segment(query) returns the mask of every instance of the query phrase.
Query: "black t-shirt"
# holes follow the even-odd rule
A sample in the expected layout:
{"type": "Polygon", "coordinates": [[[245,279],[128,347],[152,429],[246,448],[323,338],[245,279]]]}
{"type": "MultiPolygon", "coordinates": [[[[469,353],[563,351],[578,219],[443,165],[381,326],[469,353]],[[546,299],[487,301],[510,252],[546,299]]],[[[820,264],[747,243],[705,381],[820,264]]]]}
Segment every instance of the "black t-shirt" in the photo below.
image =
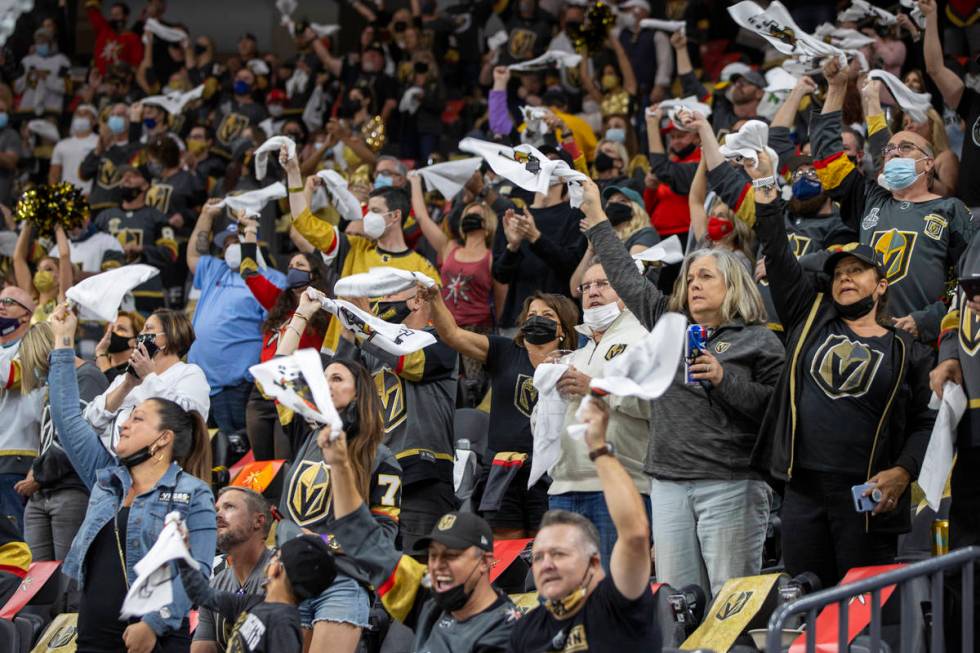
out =
{"type": "Polygon", "coordinates": [[[654,618],[655,602],[649,586],[639,598],[630,600],[623,596],[615,586],[611,577],[605,577],[596,587],[581,610],[570,619],[558,620],[542,606],[533,610],[519,620],[512,634],[509,651],[515,653],[542,653],[554,651],[618,653],[637,652],[651,653],[660,652],[662,645],[658,627],[654,618]]]}
{"type": "Polygon", "coordinates": [[[858,337],[841,321],[834,321],[819,332],[804,352],[804,366],[802,376],[797,442],[799,467],[816,471],[865,475],[875,433],[886,406],[893,382],[893,332],[879,337],[858,337]]]}
{"type": "Polygon", "coordinates": [[[489,344],[485,366],[490,376],[492,390],[488,442],[488,463],[496,452],[507,451],[531,453],[533,446],[530,425],[530,416],[537,400],[537,391],[533,385],[534,370],[526,349],[515,344],[512,339],[496,336],[488,336],[489,344]]]}
{"type": "Polygon", "coordinates": [[[93,653],[118,651],[125,648],[122,639],[123,632],[129,624],[119,619],[120,610],[127,591],[126,579],[123,572],[123,560],[119,545],[126,541],[129,507],[121,507],[115,518],[104,526],[93,541],[87,552],[85,563],[87,581],[82,591],[78,620],[77,650],[93,653]],[[118,538],[117,542],[115,524],[118,524],[118,538]]]}
{"type": "MultiPolygon", "coordinates": [[[[302,640],[297,606],[280,603],[260,602],[240,612],[232,630],[227,649],[228,653],[300,653],[302,649],[302,640]]],[[[261,601],[262,597],[246,601],[240,597],[229,594],[226,608],[229,612],[255,600],[261,601]]]]}
{"type": "Polygon", "coordinates": [[[969,87],[965,87],[956,112],[964,119],[966,125],[961,154],[961,162],[957,196],[969,207],[975,207],[980,206],[980,184],[975,183],[976,175],[966,172],[970,170],[977,170],[980,165],[980,93],[969,87]]]}

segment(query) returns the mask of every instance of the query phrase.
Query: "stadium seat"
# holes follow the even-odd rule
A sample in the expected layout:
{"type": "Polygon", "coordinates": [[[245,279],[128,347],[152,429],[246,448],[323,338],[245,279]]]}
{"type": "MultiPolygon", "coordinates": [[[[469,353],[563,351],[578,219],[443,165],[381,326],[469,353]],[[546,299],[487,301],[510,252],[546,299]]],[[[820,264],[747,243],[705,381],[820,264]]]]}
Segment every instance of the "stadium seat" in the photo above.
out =
{"type": "Polygon", "coordinates": [[[455,411],[454,420],[454,441],[457,442],[461,439],[467,439],[470,443],[470,449],[476,453],[481,463],[486,461],[489,424],[489,415],[479,410],[467,408],[460,408],[455,411]]]}
{"type": "Polygon", "coordinates": [[[20,653],[20,636],[18,627],[11,621],[4,619],[0,619],[0,653],[20,653]]]}

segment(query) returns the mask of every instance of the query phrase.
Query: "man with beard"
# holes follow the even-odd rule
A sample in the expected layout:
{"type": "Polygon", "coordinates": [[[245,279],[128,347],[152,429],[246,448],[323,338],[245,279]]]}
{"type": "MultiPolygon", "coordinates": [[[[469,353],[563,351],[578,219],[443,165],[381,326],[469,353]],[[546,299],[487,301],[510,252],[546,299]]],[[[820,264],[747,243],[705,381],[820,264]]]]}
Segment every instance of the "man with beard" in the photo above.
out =
{"type": "MultiPolygon", "coordinates": [[[[210,588],[219,591],[237,592],[243,594],[264,594],[265,568],[273,552],[265,543],[272,521],[269,504],[261,494],[243,487],[227,486],[220,491],[216,502],[217,548],[226,556],[224,569],[215,572],[210,588]]],[[[223,653],[227,645],[227,637],[233,625],[225,620],[221,615],[202,607],[199,612],[199,623],[194,635],[191,653],[223,653]]]]}

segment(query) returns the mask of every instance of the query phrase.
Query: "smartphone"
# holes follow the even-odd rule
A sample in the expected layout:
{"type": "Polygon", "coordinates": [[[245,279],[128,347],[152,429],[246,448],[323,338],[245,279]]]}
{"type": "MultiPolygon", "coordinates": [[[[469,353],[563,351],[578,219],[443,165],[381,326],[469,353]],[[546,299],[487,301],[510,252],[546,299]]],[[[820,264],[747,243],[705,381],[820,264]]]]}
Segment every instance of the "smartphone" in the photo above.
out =
{"type": "Polygon", "coordinates": [[[881,492],[873,483],[867,483],[858,485],[852,487],[852,494],[856,512],[871,512],[882,498],[881,492]],[[872,493],[868,496],[864,496],[864,492],[868,489],[872,489],[872,493]]]}

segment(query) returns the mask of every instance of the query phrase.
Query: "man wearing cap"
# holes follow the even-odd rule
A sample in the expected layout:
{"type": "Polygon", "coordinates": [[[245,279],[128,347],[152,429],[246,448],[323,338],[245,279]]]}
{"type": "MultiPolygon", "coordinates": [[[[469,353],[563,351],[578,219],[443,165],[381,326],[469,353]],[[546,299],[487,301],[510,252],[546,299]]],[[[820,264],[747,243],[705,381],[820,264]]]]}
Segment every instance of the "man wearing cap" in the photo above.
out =
{"type": "Polygon", "coordinates": [[[427,566],[395,550],[359,494],[350,463],[346,436],[343,432],[333,441],[327,427],[318,438],[324,461],[330,466],[334,515],[333,533],[344,554],[353,558],[369,575],[379,597],[388,613],[415,631],[412,653],[457,653],[506,651],[513,628],[522,614],[508,597],[494,588],[489,577],[493,562],[493,533],[488,523],[474,513],[452,512],[443,515],[427,537],[417,541],[418,550],[429,553],[427,566]]]}
{"type": "Polygon", "coordinates": [[[98,130],[99,138],[94,148],[83,159],[78,170],[79,178],[84,181],[92,181],[92,187],[89,200],[93,213],[100,210],[118,206],[121,200],[121,169],[137,160],[142,147],[138,141],[138,130],[134,130],[131,138],[128,105],[120,102],[112,106],[98,130]]]}
{"type": "Polygon", "coordinates": [[[20,341],[30,327],[30,320],[36,306],[30,295],[16,286],[9,286],[0,291],[0,414],[4,417],[0,426],[0,519],[7,518],[13,519],[19,533],[23,533],[24,498],[14,490],[15,484],[24,479],[38,453],[40,433],[40,413],[34,406],[42,401],[44,391],[38,388],[29,396],[23,396],[20,389],[21,367],[18,355],[20,341]]]}
{"type": "Polygon", "coordinates": [[[853,244],[827,258],[822,279],[806,274],[793,253],[785,228],[783,203],[774,184],[767,183],[773,169],[767,153],[760,152],[758,169],[746,164],[747,173],[755,180],[756,227],[766,259],[772,297],[786,333],[787,364],[783,369],[762,424],[752,461],[786,483],[782,513],[783,549],[788,574],[815,571],[825,587],[837,584],[849,568],[895,562],[898,534],[911,528],[910,481],[918,476],[936,414],[929,406],[928,374],[935,360],[932,349],[914,341],[910,334],[885,320],[886,293],[891,291],[882,254],[867,244],[853,244]],[[861,494],[874,502],[871,511],[856,511],[851,487],[866,485],[861,494]]]}

